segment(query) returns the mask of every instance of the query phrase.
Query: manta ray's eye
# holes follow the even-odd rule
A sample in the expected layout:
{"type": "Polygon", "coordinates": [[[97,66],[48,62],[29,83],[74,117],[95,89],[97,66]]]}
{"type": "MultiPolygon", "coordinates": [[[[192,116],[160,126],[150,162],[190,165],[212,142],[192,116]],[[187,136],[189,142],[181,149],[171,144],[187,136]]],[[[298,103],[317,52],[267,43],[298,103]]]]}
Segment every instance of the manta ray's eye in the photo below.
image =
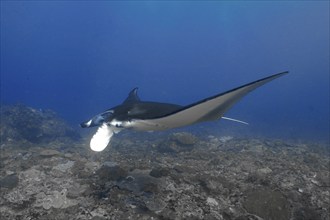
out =
{"type": "Polygon", "coordinates": [[[93,121],[95,125],[96,124],[99,125],[103,123],[104,121],[104,117],[100,115],[99,115],[95,117],[93,121]]]}
{"type": "Polygon", "coordinates": [[[110,111],[107,111],[101,114],[104,120],[110,120],[113,115],[114,111],[112,110],[108,110],[110,111]]]}

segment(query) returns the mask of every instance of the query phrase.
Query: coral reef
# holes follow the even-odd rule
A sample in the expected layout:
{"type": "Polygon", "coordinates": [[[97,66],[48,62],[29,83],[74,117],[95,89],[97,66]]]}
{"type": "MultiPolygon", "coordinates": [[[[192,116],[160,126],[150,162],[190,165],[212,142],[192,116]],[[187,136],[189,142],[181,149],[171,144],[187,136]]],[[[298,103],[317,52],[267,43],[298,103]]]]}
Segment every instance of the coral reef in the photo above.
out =
{"type": "MultiPolygon", "coordinates": [[[[185,132],[174,132],[168,135],[153,134],[146,139],[133,133],[127,133],[114,137],[111,145],[102,153],[90,152],[87,140],[70,141],[71,147],[59,148],[51,143],[47,144],[42,141],[35,141],[27,148],[7,141],[1,149],[0,194],[0,219],[74,219],[80,220],[87,219],[97,220],[114,219],[208,219],[241,220],[256,219],[329,220],[330,186],[329,145],[299,143],[277,140],[249,139],[241,139],[233,137],[201,137],[185,132]],[[16,145],[11,149],[11,144],[16,145]]],[[[12,138],[13,133],[2,133],[3,138],[12,138]]],[[[26,137],[21,133],[15,133],[13,128],[16,137],[26,137]]]]}
{"type": "Polygon", "coordinates": [[[73,129],[63,120],[58,117],[56,113],[50,110],[38,110],[21,104],[10,106],[1,106],[0,111],[0,116],[1,120],[0,127],[0,137],[2,144],[17,141],[21,143],[24,142],[26,146],[37,143],[48,143],[52,141],[58,141],[63,140],[65,143],[69,140],[78,140],[80,137],[78,133],[73,129]]]}

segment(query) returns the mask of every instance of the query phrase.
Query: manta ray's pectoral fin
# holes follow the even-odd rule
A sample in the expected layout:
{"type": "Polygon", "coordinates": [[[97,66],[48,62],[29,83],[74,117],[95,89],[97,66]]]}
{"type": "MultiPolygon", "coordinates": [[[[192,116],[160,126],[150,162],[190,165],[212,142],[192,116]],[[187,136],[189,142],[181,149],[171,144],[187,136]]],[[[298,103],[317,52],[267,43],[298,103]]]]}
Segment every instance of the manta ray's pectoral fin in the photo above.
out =
{"type": "Polygon", "coordinates": [[[249,83],[244,85],[228,91],[205,99],[195,103],[187,106],[177,111],[161,117],[151,119],[143,120],[138,119],[134,120],[136,130],[163,130],[173,128],[181,127],[197,123],[206,121],[210,121],[220,119],[229,108],[230,108],[243,97],[253,90],[271,81],[288,73],[289,72],[283,72],[249,83]]]}

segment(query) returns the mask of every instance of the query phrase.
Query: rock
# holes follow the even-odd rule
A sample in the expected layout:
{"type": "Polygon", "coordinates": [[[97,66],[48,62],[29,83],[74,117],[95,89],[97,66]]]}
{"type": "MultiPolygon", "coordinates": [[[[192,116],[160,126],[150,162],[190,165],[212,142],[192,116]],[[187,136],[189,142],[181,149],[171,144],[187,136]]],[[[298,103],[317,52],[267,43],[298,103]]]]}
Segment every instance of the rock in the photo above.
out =
{"type": "Polygon", "coordinates": [[[321,220],[323,219],[319,212],[318,212],[315,210],[308,207],[301,207],[303,208],[298,208],[298,209],[294,211],[293,216],[294,216],[293,219],[298,220],[321,220]]]}
{"type": "Polygon", "coordinates": [[[99,216],[95,216],[90,219],[92,220],[105,220],[108,219],[100,216],[99,216]]]}
{"type": "Polygon", "coordinates": [[[53,169],[58,170],[62,172],[66,172],[73,167],[75,162],[73,161],[68,161],[65,163],[59,164],[54,167],[53,168],[53,169]]]}
{"type": "Polygon", "coordinates": [[[149,172],[141,170],[135,170],[133,171],[128,173],[127,178],[124,179],[118,182],[117,185],[118,186],[122,189],[124,189],[132,192],[135,194],[140,194],[145,192],[152,193],[157,193],[158,191],[159,180],[156,178],[152,177],[148,175],[149,172]]]}
{"type": "Polygon", "coordinates": [[[163,210],[166,206],[166,204],[162,199],[152,198],[151,199],[147,199],[145,200],[145,204],[148,209],[153,212],[159,212],[163,210]]]}
{"type": "Polygon", "coordinates": [[[15,173],[15,172],[8,170],[7,169],[5,173],[7,173],[5,174],[9,176],[10,175],[16,174],[15,173]]]}
{"type": "Polygon", "coordinates": [[[200,185],[205,191],[206,192],[211,195],[215,195],[221,192],[222,192],[224,195],[226,191],[231,190],[234,186],[234,184],[230,182],[225,178],[221,176],[215,177],[211,176],[211,177],[204,174],[205,175],[196,175],[194,178],[194,180],[200,184],[200,185]]]}
{"type": "Polygon", "coordinates": [[[0,125],[0,138],[4,143],[9,142],[12,140],[19,141],[26,141],[32,143],[48,143],[57,140],[72,140],[76,141],[80,138],[79,134],[64,121],[57,116],[56,113],[50,110],[39,110],[20,104],[12,106],[1,106],[0,111],[1,124],[0,125]]]}
{"type": "Polygon", "coordinates": [[[197,143],[198,139],[197,137],[189,133],[185,132],[181,132],[179,133],[175,133],[171,136],[171,140],[177,142],[177,144],[182,145],[195,145],[193,144],[197,143]]]}
{"type": "Polygon", "coordinates": [[[103,181],[117,181],[126,177],[127,175],[127,171],[122,168],[117,164],[112,162],[107,162],[103,164],[101,168],[96,171],[96,175],[103,181]]]}
{"type": "Polygon", "coordinates": [[[0,179],[0,188],[4,187],[7,188],[11,189],[15,188],[18,184],[19,183],[19,179],[17,175],[15,174],[10,174],[12,175],[5,176],[5,177],[0,179]]]}
{"type": "Polygon", "coordinates": [[[290,204],[288,201],[280,192],[269,189],[263,189],[259,190],[252,191],[248,193],[244,202],[243,205],[248,212],[254,214],[263,218],[263,219],[276,220],[285,220],[290,219],[290,204]]]}
{"type": "Polygon", "coordinates": [[[78,162],[80,163],[76,163],[77,165],[78,166],[74,166],[78,169],[84,169],[84,167],[87,171],[92,173],[93,172],[97,171],[101,166],[102,165],[98,162],[94,162],[90,161],[85,163],[86,162],[80,161],[78,162]]]}
{"type": "Polygon", "coordinates": [[[62,155],[61,154],[59,151],[51,149],[44,149],[46,150],[42,150],[39,154],[40,156],[49,157],[62,155]]]}
{"type": "Polygon", "coordinates": [[[269,174],[273,172],[272,171],[270,168],[266,167],[267,168],[261,168],[256,170],[256,172],[253,172],[249,173],[248,177],[247,177],[246,181],[249,182],[256,184],[260,184],[266,186],[267,186],[271,183],[270,182],[269,178],[270,180],[269,174]]]}
{"type": "Polygon", "coordinates": [[[73,186],[68,189],[67,194],[67,198],[74,199],[80,196],[87,190],[88,186],[86,185],[80,185],[79,183],[75,183],[73,186]]]}
{"type": "Polygon", "coordinates": [[[70,153],[66,153],[65,152],[64,157],[68,158],[72,158],[73,156],[74,155],[70,153]]]}
{"type": "Polygon", "coordinates": [[[261,175],[266,175],[272,172],[272,170],[270,168],[266,167],[267,168],[262,168],[257,170],[257,174],[258,173],[261,175]]]}
{"type": "Polygon", "coordinates": [[[197,137],[189,133],[185,132],[181,132],[179,133],[175,133],[172,135],[166,140],[162,142],[157,146],[157,150],[162,153],[176,153],[184,151],[191,151],[196,143],[197,143],[198,139],[197,137]]]}
{"type": "Polygon", "coordinates": [[[67,208],[71,206],[73,206],[77,204],[78,203],[74,200],[69,199],[66,197],[67,191],[68,190],[64,189],[61,191],[54,191],[50,194],[47,194],[47,195],[43,192],[38,193],[36,196],[36,201],[37,199],[35,206],[38,207],[42,207],[47,210],[48,210],[51,208],[67,208]]]}
{"type": "Polygon", "coordinates": [[[150,176],[158,178],[165,176],[168,176],[170,174],[170,170],[167,168],[158,167],[153,169],[152,169],[149,174],[150,176]]]}
{"type": "Polygon", "coordinates": [[[223,136],[219,138],[220,141],[224,143],[225,142],[232,140],[234,138],[231,136],[223,136]]]}
{"type": "Polygon", "coordinates": [[[261,144],[255,144],[257,145],[250,146],[248,150],[249,151],[253,152],[254,153],[262,154],[265,150],[265,146],[264,146],[261,144]]]}
{"type": "Polygon", "coordinates": [[[175,142],[174,142],[167,141],[163,142],[157,146],[157,151],[161,153],[176,153],[180,152],[182,148],[178,146],[175,142]]]}
{"type": "Polygon", "coordinates": [[[319,173],[320,174],[315,176],[315,180],[319,183],[319,186],[326,187],[330,187],[330,173],[328,170],[327,172],[323,171],[322,173],[322,171],[319,173]]]}
{"type": "Polygon", "coordinates": [[[219,204],[218,203],[214,198],[208,197],[206,202],[207,202],[208,205],[213,206],[218,206],[219,204]]]}

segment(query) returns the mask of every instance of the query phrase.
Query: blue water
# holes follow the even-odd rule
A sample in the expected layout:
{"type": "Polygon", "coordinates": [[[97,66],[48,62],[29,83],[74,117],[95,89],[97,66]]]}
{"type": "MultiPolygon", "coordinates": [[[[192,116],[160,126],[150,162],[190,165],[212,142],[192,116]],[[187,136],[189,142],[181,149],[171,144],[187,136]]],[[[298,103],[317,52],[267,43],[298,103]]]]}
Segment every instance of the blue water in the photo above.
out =
{"type": "Polygon", "coordinates": [[[141,99],[146,100],[175,103],[185,105],[272,74],[288,70],[290,74],[268,84],[251,93],[231,109],[226,116],[248,121],[249,126],[220,121],[201,125],[220,132],[229,128],[236,127],[242,132],[276,138],[292,138],[329,141],[329,1],[255,1],[251,2],[231,1],[190,2],[180,1],[147,1],[143,2],[119,1],[1,1],[1,104],[9,104],[22,103],[39,109],[52,109],[78,129],[79,123],[104,110],[122,102],[132,88],[138,86],[141,99]]]}

